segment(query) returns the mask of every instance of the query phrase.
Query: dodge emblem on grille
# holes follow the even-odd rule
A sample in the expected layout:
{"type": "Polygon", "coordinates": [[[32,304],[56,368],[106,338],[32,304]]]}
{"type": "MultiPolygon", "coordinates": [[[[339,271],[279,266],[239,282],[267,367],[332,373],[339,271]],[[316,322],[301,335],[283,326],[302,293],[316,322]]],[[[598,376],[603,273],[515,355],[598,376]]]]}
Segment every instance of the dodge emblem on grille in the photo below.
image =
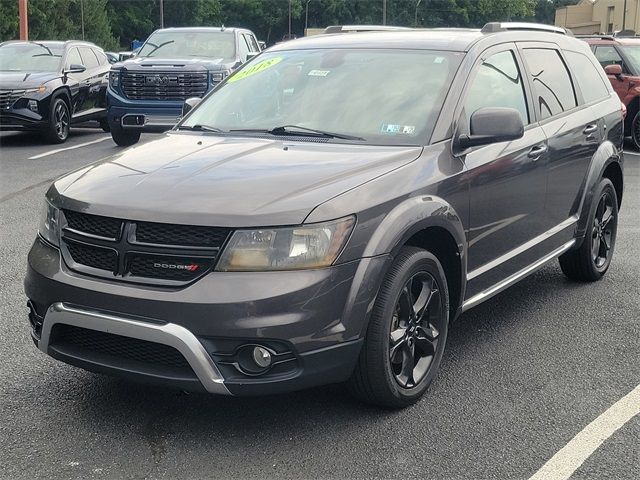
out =
{"type": "Polygon", "coordinates": [[[198,265],[194,264],[190,264],[186,265],[182,264],[173,264],[156,262],[153,264],[154,268],[158,268],[176,270],[186,270],[191,272],[195,272],[199,267],[198,265]]]}

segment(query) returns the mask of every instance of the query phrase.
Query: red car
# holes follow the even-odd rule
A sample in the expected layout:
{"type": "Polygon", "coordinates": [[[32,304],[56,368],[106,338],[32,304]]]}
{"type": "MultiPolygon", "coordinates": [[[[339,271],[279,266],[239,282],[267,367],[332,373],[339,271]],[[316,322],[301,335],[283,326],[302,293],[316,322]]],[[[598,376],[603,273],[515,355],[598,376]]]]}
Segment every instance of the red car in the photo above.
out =
{"type": "Polygon", "coordinates": [[[588,43],[600,63],[604,68],[606,73],[621,101],[626,106],[627,112],[625,120],[625,135],[632,138],[636,149],[640,150],[640,37],[616,37],[603,35],[605,36],[597,36],[583,37],[582,39],[588,43]]]}

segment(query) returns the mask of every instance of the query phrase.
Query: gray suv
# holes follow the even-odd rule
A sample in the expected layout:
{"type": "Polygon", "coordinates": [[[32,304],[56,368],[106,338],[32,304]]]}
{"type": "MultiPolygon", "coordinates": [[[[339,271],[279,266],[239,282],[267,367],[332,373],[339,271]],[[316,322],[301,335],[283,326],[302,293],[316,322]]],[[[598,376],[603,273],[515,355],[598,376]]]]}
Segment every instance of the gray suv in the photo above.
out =
{"type": "Polygon", "coordinates": [[[228,78],[191,110],[175,128],[158,139],[61,177],[49,188],[40,230],[29,255],[25,284],[33,340],[41,351],[57,359],[90,370],[187,389],[227,395],[261,395],[344,381],[358,397],[380,406],[404,407],[418,400],[438,373],[449,326],[463,312],[502,291],[558,257],[564,274],[576,281],[596,281],[610,267],[623,188],[623,116],[619,99],[587,46],[562,29],[530,24],[489,24],[481,30],[398,31],[312,37],[284,43],[262,53],[228,78]]]}

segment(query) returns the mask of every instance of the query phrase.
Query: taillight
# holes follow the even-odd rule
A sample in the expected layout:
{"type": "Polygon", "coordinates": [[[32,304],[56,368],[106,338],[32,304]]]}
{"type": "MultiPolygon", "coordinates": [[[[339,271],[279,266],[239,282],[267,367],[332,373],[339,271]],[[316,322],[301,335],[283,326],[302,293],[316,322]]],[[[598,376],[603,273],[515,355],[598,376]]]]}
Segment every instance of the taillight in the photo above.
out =
{"type": "Polygon", "coordinates": [[[623,118],[623,119],[626,118],[627,113],[627,109],[624,103],[621,102],[621,110],[623,118]]]}

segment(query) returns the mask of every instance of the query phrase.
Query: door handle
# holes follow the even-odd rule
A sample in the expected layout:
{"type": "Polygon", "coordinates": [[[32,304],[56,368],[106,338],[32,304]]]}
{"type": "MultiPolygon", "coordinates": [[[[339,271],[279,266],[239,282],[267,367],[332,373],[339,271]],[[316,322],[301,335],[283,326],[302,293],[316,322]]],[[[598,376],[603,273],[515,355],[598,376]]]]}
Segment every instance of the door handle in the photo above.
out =
{"type": "Polygon", "coordinates": [[[586,126],[583,132],[586,135],[591,134],[597,131],[598,127],[598,125],[597,124],[594,124],[586,126]]]}
{"type": "Polygon", "coordinates": [[[547,151],[547,147],[543,145],[539,146],[536,146],[531,149],[528,154],[528,157],[533,159],[533,161],[536,161],[541,155],[547,151]]]}

